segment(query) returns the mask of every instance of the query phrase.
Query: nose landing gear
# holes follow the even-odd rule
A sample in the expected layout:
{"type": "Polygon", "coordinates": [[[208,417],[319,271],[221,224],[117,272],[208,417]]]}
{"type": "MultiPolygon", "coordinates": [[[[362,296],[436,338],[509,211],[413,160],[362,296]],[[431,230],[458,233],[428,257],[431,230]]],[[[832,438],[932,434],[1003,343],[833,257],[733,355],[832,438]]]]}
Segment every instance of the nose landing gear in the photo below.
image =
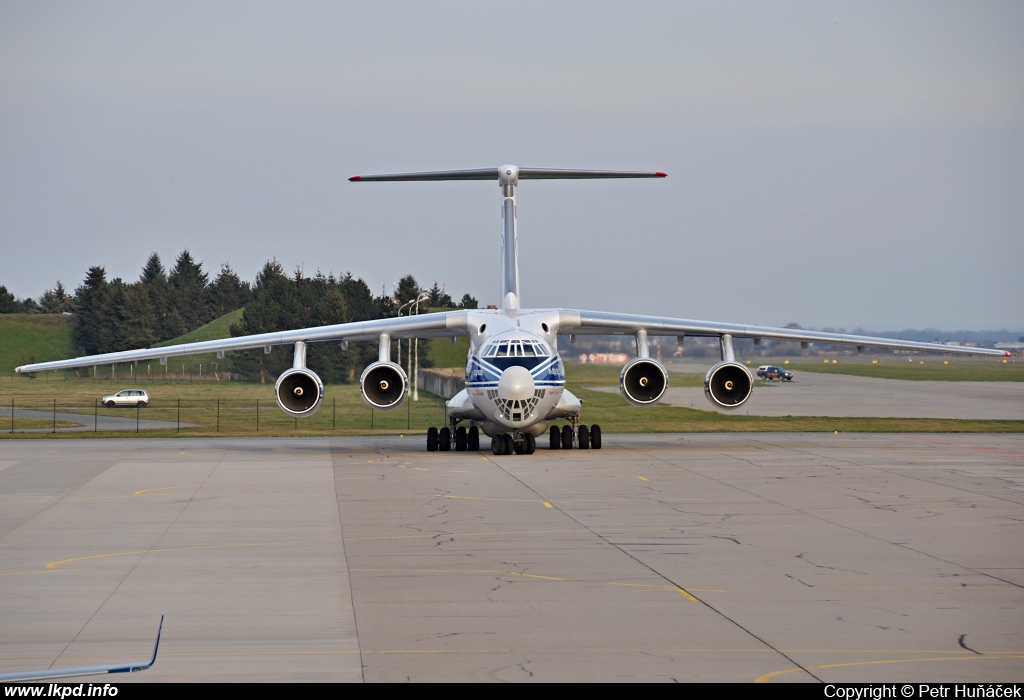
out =
{"type": "Polygon", "coordinates": [[[516,454],[533,454],[536,449],[536,439],[532,434],[517,432],[511,434],[507,433],[492,438],[491,447],[492,453],[497,456],[516,454]]]}

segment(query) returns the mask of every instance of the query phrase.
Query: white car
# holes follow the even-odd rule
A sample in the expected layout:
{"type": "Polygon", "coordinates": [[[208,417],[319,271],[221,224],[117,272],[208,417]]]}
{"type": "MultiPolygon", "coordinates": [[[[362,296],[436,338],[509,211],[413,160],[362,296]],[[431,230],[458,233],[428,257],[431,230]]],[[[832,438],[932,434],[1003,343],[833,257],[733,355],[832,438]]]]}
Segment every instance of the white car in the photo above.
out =
{"type": "Polygon", "coordinates": [[[128,406],[135,407],[133,406],[143,407],[148,406],[150,402],[150,396],[146,390],[138,389],[125,389],[115,394],[102,397],[102,404],[108,408],[128,406]]]}

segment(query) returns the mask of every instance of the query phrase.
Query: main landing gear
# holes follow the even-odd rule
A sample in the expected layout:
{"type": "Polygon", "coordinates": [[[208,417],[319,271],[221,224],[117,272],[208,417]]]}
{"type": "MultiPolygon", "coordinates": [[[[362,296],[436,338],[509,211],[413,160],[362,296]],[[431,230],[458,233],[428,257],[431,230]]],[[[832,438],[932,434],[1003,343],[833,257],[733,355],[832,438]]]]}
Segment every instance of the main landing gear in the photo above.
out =
{"type": "Polygon", "coordinates": [[[476,425],[468,428],[461,426],[456,427],[453,420],[451,427],[444,427],[439,430],[435,427],[430,427],[427,432],[427,450],[431,452],[436,451],[449,451],[453,449],[457,451],[476,451],[480,450],[479,429],[476,425]]]}
{"type": "Polygon", "coordinates": [[[599,425],[595,424],[590,426],[580,425],[578,416],[570,419],[572,424],[561,427],[555,426],[550,427],[550,449],[554,450],[561,449],[572,449],[575,441],[579,449],[601,449],[602,444],[601,429],[599,425]]]}

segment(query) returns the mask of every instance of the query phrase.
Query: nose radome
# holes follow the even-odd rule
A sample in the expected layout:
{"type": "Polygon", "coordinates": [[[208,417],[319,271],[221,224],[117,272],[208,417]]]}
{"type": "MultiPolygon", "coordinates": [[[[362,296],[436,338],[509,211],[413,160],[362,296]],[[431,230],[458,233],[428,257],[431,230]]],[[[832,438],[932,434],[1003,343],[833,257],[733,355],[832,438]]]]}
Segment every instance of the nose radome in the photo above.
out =
{"type": "Polygon", "coordinates": [[[505,400],[525,400],[533,397],[535,388],[533,378],[529,370],[519,366],[510,366],[503,371],[498,384],[498,396],[505,400]]]}

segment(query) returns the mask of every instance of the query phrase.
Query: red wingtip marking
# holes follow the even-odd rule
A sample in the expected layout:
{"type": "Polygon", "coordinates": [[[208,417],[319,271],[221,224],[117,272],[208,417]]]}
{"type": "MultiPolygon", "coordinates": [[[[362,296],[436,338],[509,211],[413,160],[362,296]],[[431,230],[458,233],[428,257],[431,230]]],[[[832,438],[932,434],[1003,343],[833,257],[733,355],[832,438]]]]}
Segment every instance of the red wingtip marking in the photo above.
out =
{"type": "Polygon", "coordinates": [[[667,173],[658,171],[655,174],[656,177],[667,177],[667,173]]]}
{"type": "Polygon", "coordinates": [[[361,176],[352,176],[354,177],[350,177],[349,180],[350,182],[354,181],[358,181],[361,180],[361,176]]]}

